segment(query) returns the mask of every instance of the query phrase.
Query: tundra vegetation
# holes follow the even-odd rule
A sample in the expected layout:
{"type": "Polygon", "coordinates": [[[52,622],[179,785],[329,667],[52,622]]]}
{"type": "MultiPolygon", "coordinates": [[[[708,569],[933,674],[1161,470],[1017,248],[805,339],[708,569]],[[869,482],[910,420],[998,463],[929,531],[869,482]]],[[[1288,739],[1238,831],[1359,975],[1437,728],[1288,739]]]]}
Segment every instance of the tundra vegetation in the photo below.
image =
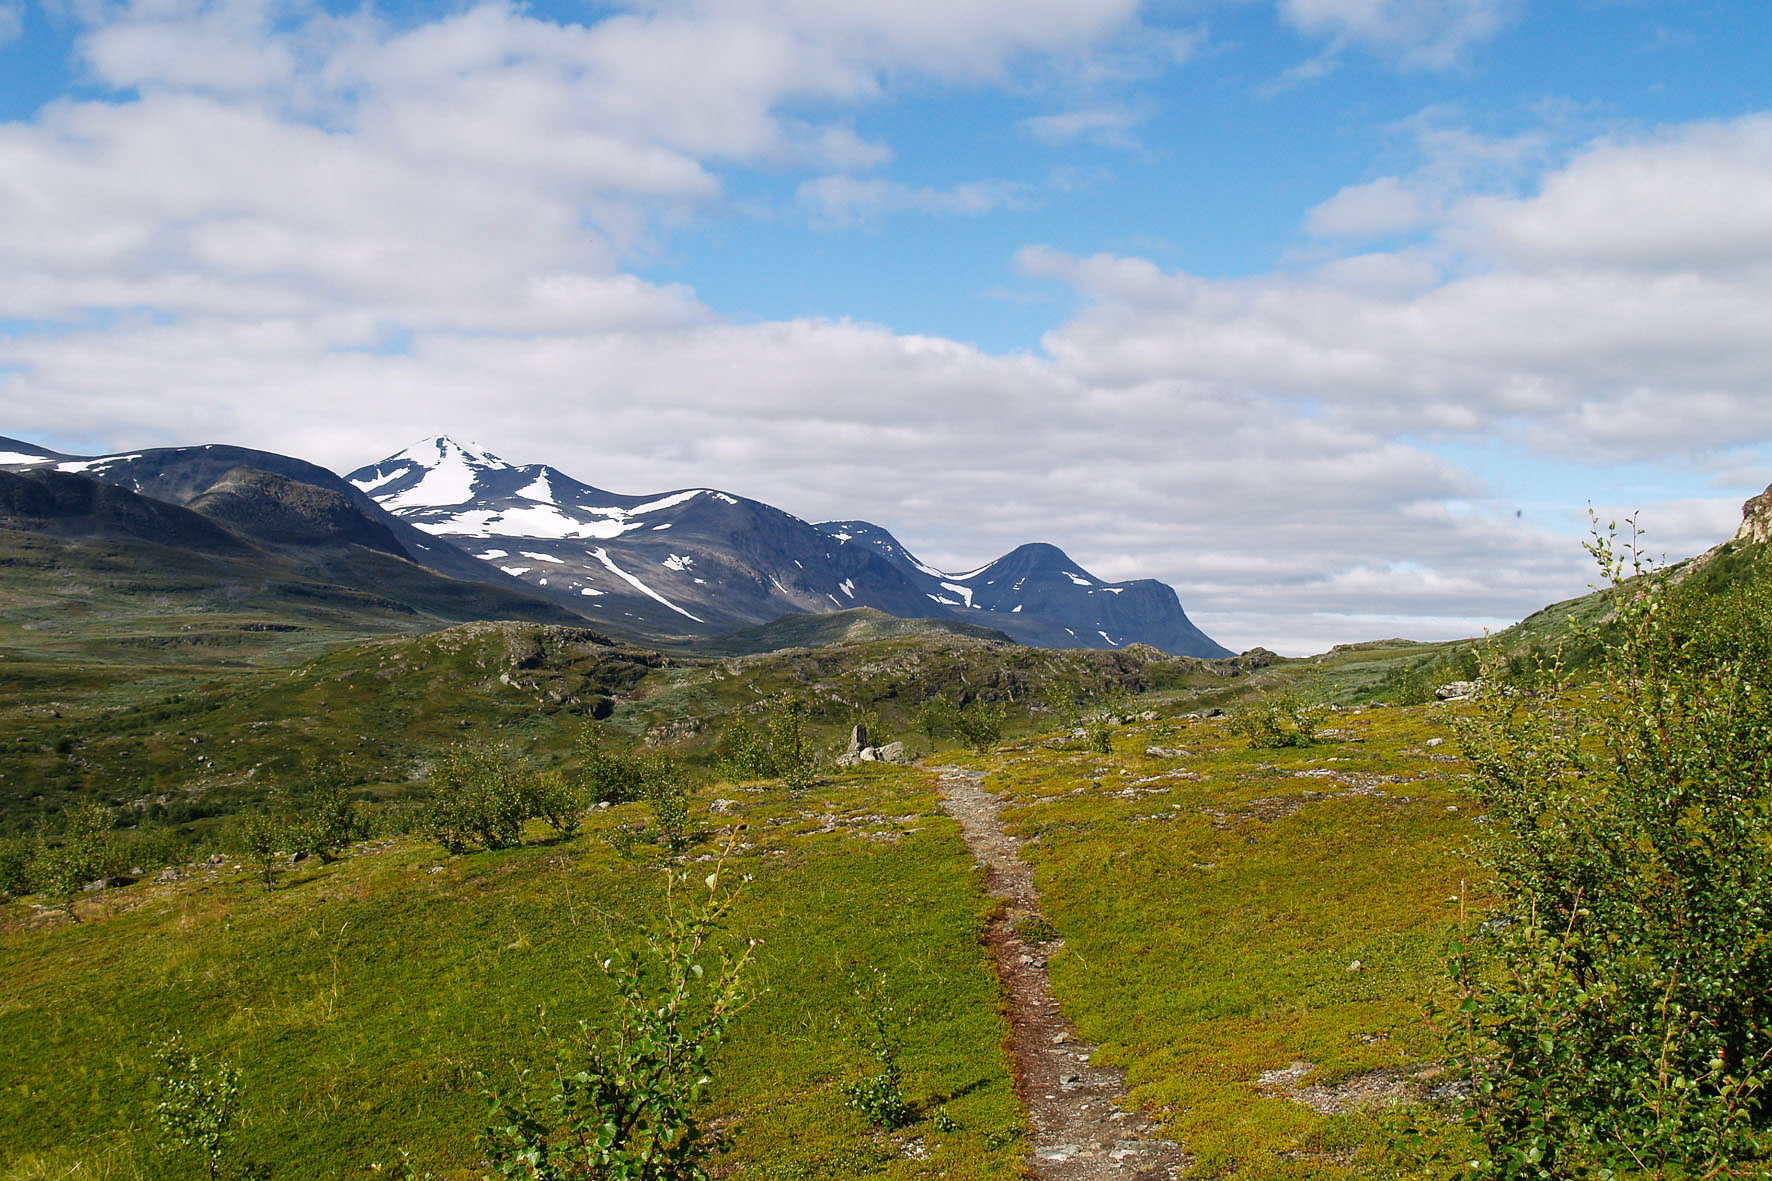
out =
{"type": "Polygon", "coordinates": [[[13,833],[0,844],[1,1030],[13,1063],[0,1097],[0,1178],[261,1175],[562,1176],[1015,1178],[1031,1143],[1002,1048],[1007,1028],[980,935],[991,914],[980,878],[924,767],[832,764],[854,718],[922,737],[941,760],[980,770],[1035,870],[1040,941],[1063,1012],[1207,1177],[1757,1177],[1767,1166],[1767,819],[1772,637],[1761,560],[1734,549],[1677,579],[1622,567],[1618,583],[1607,597],[1571,607],[1576,633],[1533,619],[1491,645],[1359,644],[1313,660],[1188,661],[1148,651],[1049,654],[968,637],[895,635],[840,646],[708,659],[642,652],[570,629],[511,623],[323,646],[306,634],[243,632],[228,653],[102,646],[5,625],[0,798],[13,833]],[[1430,700],[1450,673],[1485,686],[1473,702],[1430,700]]]}

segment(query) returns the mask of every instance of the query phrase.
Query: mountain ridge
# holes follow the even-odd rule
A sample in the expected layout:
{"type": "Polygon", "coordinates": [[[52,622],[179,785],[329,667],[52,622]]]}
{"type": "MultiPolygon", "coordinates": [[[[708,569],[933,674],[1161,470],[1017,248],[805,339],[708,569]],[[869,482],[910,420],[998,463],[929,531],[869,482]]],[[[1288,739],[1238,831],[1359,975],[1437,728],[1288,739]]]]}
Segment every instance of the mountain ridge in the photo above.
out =
{"type": "Polygon", "coordinates": [[[1020,642],[1049,647],[1115,648],[1139,641],[1182,656],[1230,656],[1188,620],[1173,589],[1152,578],[1114,584],[1095,577],[1056,546],[1032,541],[971,572],[953,575],[923,563],[884,529],[863,521],[810,522],[764,503],[704,486],[643,495],[621,494],[591,486],[547,464],[512,464],[475,443],[463,443],[445,435],[423,440],[344,477],[394,516],[560,598],[572,600],[593,619],[675,640],[755,627],[794,613],[818,614],[867,607],[901,618],[946,618],[1001,631],[1020,642]]]}

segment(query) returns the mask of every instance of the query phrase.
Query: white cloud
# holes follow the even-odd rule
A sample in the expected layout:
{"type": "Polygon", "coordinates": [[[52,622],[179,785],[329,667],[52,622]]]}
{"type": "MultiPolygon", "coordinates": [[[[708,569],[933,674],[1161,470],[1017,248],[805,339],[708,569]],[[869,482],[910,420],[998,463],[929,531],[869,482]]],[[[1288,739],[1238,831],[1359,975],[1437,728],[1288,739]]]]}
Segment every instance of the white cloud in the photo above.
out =
{"type": "Polygon", "coordinates": [[[1402,65],[1409,68],[1444,68],[1457,64],[1471,47],[1493,36],[1508,24],[1523,5],[1523,0],[1279,0],[1280,17],[1304,34],[1331,39],[1331,54],[1345,45],[1358,45],[1395,58],[1402,65]]]}
{"type": "Polygon", "coordinates": [[[842,227],[868,224],[885,215],[910,212],[965,216],[977,216],[1001,209],[1025,208],[1037,201],[1037,190],[1024,183],[1000,180],[985,180],[962,183],[946,188],[914,186],[879,178],[861,178],[845,175],[828,175],[804,182],[796,189],[796,201],[810,213],[815,224],[827,227],[842,227]]]}
{"type": "Polygon", "coordinates": [[[1134,128],[1145,121],[1146,115],[1118,106],[1105,106],[1073,110],[1029,118],[1022,121],[1021,126],[1036,139],[1051,145],[1059,145],[1082,140],[1120,148],[1136,148],[1137,142],[1132,133],[1134,128]]]}
{"type": "Polygon", "coordinates": [[[1548,176],[1534,195],[1452,201],[1428,247],[1342,260],[1307,270],[1219,282],[1162,270],[1145,260],[1104,256],[1084,259],[1033,249],[1021,257],[1028,272],[1073,283],[1093,301],[1089,310],[1046,336],[1046,346],[1063,369],[1092,384],[1121,386],[1156,380],[1187,381],[1226,391],[1254,390],[1322,404],[1338,419],[1385,431],[1452,434],[1514,429],[1546,452],[1628,459],[1710,451],[1762,436],[1772,425],[1772,407],[1763,394],[1772,371],[1772,338],[1763,329],[1765,308],[1772,305],[1772,191],[1767,118],[1751,117],[1724,123],[1695,125],[1639,144],[1597,143],[1548,176]]]}
{"type": "Polygon", "coordinates": [[[1307,218],[1308,231],[1319,237],[1372,237],[1411,230],[1423,223],[1425,213],[1417,196],[1395,176],[1342,188],[1335,196],[1312,209],[1307,218]]]}
{"type": "Polygon", "coordinates": [[[24,12],[22,0],[12,0],[12,2],[0,3],[0,47],[22,36],[24,26],[24,12]]]}

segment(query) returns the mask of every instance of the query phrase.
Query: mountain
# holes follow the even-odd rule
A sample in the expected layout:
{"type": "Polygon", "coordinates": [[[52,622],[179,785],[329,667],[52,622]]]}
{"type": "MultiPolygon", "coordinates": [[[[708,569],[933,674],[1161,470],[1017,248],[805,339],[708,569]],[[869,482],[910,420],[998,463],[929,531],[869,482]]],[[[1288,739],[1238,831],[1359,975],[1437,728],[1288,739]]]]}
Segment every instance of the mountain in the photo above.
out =
{"type": "Polygon", "coordinates": [[[494,568],[386,513],[377,503],[331,471],[312,463],[276,453],[225,445],[156,448],[99,456],[71,456],[15,439],[0,437],[0,471],[50,470],[87,476],[159,500],[182,506],[213,487],[233,469],[245,468],[281,477],[346,497],[366,518],[382,526],[395,540],[398,554],[447,577],[492,583],[512,592],[526,589],[494,568]]]}
{"type": "Polygon", "coordinates": [[[440,575],[406,559],[389,531],[363,514],[344,495],[255,470],[233,469],[220,481],[182,507],[72,472],[50,470],[0,471],[0,561],[14,584],[36,570],[62,584],[136,603],[134,609],[165,617],[259,614],[294,617],[324,615],[329,622],[369,621],[371,630],[385,630],[390,620],[429,618],[446,623],[493,618],[580,624],[584,620],[561,605],[528,593],[440,575]]]}
{"type": "Polygon", "coordinates": [[[1233,654],[1209,638],[1188,619],[1173,588],[1155,579],[1113,583],[1096,578],[1054,545],[1027,543],[977,570],[958,574],[943,573],[921,562],[885,529],[860,520],[822,523],[819,529],[841,544],[866,548],[886,558],[930,599],[971,621],[1001,630],[1021,642],[1042,647],[1121,647],[1130,643],[1146,643],[1170,653],[1211,658],[1233,654]]]}
{"type": "Polygon", "coordinates": [[[432,536],[454,543],[508,574],[574,604],[589,616],[616,628],[662,637],[708,636],[792,615],[867,605],[900,617],[929,614],[927,599],[888,563],[863,550],[846,551],[807,522],[762,503],[703,487],[650,496],[623,495],[591,487],[545,465],[513,465],[480,448],[440,436],[349,474],[348,480],[390,513],[432,536]]]}
{"type": "Polygon", "coordinates": [[[1179,655],[1229,656],[1188,621],[1172,589],[1153,580],[1109,584],[1091,576],[1054,546],[1023,546],[978,571],[952,576],[920,563],[883,529],[858,521],[815,525],[763,503],[705,487],[648,495],[624,495],[592,487],[546,465],[514,465],[477,446],[438,436],[349,474],[346,479],[393,516],[440,540],[448,541],[615,628],[666,638],[706,637],[767,623],[788,615],[871,608],[899,618],[937,617],[999,630],[1019,640],[1044,646],[1110,648],[1142,642],[1179,655]]]}
{"type": "Polygon", "coordinates": [[[72,541],[77,539],[142,541],[208,554],[247,555],[253,547],[234,534],[199,514],[82,476],[54,471],[20,474],[0,470],[0,527],[72,541]]]}

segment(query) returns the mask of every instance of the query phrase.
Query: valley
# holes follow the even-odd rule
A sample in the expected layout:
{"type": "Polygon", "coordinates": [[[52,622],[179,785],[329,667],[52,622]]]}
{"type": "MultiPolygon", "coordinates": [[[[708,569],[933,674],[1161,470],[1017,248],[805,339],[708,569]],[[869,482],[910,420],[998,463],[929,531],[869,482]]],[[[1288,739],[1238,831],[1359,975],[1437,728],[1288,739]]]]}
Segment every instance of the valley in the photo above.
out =
{"type": "MultiPolygon", "coordinates": [[[[0,472],[0,871],[0,968],[10,983],[0,1022],[17,1060],[0,1098],[0,1178],[153,1178],[190,1170],[156,1128],[168,1084],[155,1047],[171,1032],[239,1077],[225,1175],[475,1177],[500,1164],[494,1113],[545,1094],[562,1047],[612,1038],[622,983],[606,966],[658,942],[699,882],[734,893],[698,965],[742,962],[742,998],[697,1109],[728,1149],[707,1156],[712,1176],[740,1178],[1340,1178],[1448,1176],[1406,1146],[1408,1120],[1463,1136],[1452,1116],[1471,1092],[1445,1042],[1450,965],[1462,954],[1505,955],[1511,913],[1495,875],[1481,735],[1522,700],[1583,709],[1628,616],[1603,593],[1549,607],[1483,643],[1364,642],[1307,658],[1185,655],[1145,643],[1039,648],[998,629],[1007,599],[914,619],[872,607],[788,614],[704,638],[604,630],[508,571],[466,580],[419,562],[376,500],[220,458],[180,455],[167,472],[207,463],[173,502],[73,472],[0,472]],[[466,791],[452,807],[506,807],[507,820],[442,824],[446,782],[466,791]],[[340,827],[329,845],[308,834],[328,806],[340,827]]],[[[1764,567],[1753,503],[1739,537],[1671,572],[1668,594],[1698,607],[1758,594],[1764,567]]],[[[888,535],[849,521],[820,536],[915,587],[915,563],[888,535]]],[[[720,497],[699,491],[666,506],[619,505],[618,526],[720,497]]]]}

